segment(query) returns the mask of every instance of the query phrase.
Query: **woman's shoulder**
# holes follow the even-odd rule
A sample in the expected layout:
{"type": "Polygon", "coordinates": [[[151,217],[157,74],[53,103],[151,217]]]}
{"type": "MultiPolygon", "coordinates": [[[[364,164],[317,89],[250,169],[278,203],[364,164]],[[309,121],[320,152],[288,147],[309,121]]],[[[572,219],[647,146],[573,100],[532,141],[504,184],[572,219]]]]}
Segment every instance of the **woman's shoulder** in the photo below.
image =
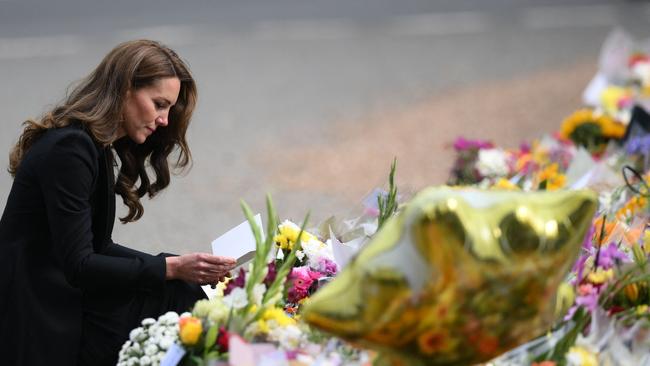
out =
{"type": "Polygon", "coordinates": [[[77,148],[80,150],[86,150],[93,155],[98,152],[98,147],[83,126],[78,124],[71,124],[67,126],[56,128],[51,128],[44,132],[43,136],[37,141],[35,143],[33,147],[37,150],[43,150],[47,151],[57,147],[58,146],[65,146],[68,148],[77,148]]]}

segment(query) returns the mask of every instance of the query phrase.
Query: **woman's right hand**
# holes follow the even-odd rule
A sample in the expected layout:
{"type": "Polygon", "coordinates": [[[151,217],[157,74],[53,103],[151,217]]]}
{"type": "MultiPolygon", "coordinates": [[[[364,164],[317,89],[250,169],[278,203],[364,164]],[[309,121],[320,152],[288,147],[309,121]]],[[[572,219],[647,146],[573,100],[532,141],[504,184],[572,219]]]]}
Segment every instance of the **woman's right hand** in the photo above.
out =
{"type": "Polygon", "coordinates": [[[237,261],[233,258],[212,255],[207,253],[192,253],[184,255],[171,257],[166,257],[166,279],[179,279],[203,285],[210,284],[215,284],[223,280],[226,275],[235,267],[237,261]]]}

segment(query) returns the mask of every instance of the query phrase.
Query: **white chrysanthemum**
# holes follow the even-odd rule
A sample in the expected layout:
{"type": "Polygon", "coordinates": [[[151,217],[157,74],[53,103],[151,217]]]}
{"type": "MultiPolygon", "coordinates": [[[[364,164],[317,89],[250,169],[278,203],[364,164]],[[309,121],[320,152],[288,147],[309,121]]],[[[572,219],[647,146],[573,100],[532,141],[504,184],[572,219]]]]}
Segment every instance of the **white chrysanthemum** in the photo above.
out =
{"type": "Polygon", "coordinates": [[[129,340],[130,340],[135,343],[139,341],[139,337],[144,333],[144,330],[140,327],[133,329],[129,334],[129,340]]]}
{"type": "Polygon", "coordinates": [[[252,293],[252,299],[253,303],[259,306],[262,302],[262,300],[266,291],[266,287],[265,284],[261,283],[262,284],[258,284],[254,285],[252,293]]]}
{"type": "Polygon", "coordinates": [[[139,365],[143,366],[150,365],[152,362],[150,357],[145,355],[146,356],[141,357],[139,361],[139,365]]]}
{"type": "Polygon", "coordinates": [[[499,149],[480,149],[478,156],[478,160],[476,164],[476,168],[483,177],[499,177],[506,176],[509,172],[506,153],[499,149]]]}
{"type": "Polygon", "coordinates": [[[223,303],[229,308],[239,309],[243,308],[248,305],[248,301],[247,296],[245,289],[241,288],[236,288],[231,291],[231,293],[223,298],[223,303]]]}
{"type": "Polygon", "coordinates": [[[158,347],[154,344],[150,344],[146,346],[144,350],[145,355],[150,356],[155,354],[159,351],[158,347]]]}
{"type": "Polygon", "coordinates": [[[227,319],[229,315],[229,309],[223,302],[220,298],[216,298],[212,300],[214,301],[214,305],[211,309],[207,316],[208,320],[213,323],[218,324],[224,323],[227,319]]]}
{"type": "Polygon", "coordinates": [[[166,350],[165,351],[170,348],[175,341],[175,339],[171,337],[165,336],[166,337],[162,337],[158,343],[158,347],[162,350],[166,350]]]}
{"type": "Polygon", "coordinates": [[[156,323],[155,319],[151,318],[146,318],[142,320],[141,324],[145,327],[150,326],[156,323]]]}

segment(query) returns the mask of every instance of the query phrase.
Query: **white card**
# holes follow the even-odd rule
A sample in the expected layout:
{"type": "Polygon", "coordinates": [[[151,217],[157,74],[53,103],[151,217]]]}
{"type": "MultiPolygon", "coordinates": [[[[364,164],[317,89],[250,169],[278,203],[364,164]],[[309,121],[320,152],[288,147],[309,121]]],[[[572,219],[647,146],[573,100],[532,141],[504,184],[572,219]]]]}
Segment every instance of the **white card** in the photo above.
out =
{"type": "Polygon", "coordinates": [[[167,351],[164,356],[160,363],[160,366],[176,366],[182,359],[186,352],[180,345],[174,343],[167,351]]]}
{"type": "MultiPolygon", "coordinates": [[[[251,228],[247,220],[243,222],[219,237],[212,242],[212,251],[214,255],[230,257],[239,259],[256,250],[256,242],[251,228]]],[[[264,231],[261,219],[261,214],[254,215],[254,220],[261,232],[262,240],[264,240],[264,231]]]]}

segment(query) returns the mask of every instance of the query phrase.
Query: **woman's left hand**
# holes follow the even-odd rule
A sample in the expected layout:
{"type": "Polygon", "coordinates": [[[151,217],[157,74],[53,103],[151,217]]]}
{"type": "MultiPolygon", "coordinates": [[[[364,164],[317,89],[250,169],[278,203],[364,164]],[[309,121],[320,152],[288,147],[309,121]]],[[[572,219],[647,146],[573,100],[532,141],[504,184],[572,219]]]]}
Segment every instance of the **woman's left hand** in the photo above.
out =
{"type": "Polygon", "coordinates": [[[236,261],[234,258],[217,256],[206,253],[193,253],[174,257],[166,257],[167,266],[166,279],[179,279],[203,285],[217,283],[223,280],[226,275],[235,267],[236,261]]]}

